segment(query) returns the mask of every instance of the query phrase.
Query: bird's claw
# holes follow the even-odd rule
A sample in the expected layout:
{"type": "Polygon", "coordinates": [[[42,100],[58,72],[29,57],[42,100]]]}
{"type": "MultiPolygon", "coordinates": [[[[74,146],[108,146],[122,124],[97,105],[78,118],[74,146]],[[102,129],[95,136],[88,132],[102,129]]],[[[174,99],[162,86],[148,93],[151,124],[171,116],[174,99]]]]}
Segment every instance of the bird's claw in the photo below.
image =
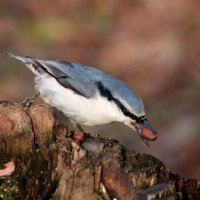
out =
{"type": "Polygon", "coordinates": [[[36,97],[37,98],[38,97],[40,93],[36,93],[36,95],[33,95],[35,96],[25,98],[25,100],[20,104],[24,107],[30,107],[33,103],[36,97]]]}
{"type": "Polygon", "coordinates": [[[30,107],[33,103],[33,99],[30,97],[26,97],[28,98],[25,98],[23,102],[20,104],[24,107],[30,107]]]}

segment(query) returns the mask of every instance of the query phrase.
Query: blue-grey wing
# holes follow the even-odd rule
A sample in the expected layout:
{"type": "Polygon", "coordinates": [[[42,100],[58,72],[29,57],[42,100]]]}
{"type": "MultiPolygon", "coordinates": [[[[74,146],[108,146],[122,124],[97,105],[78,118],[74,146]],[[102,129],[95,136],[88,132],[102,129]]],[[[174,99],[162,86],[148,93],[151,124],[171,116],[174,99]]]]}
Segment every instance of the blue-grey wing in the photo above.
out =
{"type": "Polygon", "coordinates": [[[89,74],[87,73],[88,69],[87,69],[86,65],[85,68],[81,65],[63,61],[57,60],[37,60],[35,59],[36,64],[41,66],[45,71],[53,76],[63,87],[68,88],[72,90],[76,93],[85,97],[89,98],[95,95],[97,91],[96,90],[97,88],[93,81],[90,77],[90,72],[89,74]]]}

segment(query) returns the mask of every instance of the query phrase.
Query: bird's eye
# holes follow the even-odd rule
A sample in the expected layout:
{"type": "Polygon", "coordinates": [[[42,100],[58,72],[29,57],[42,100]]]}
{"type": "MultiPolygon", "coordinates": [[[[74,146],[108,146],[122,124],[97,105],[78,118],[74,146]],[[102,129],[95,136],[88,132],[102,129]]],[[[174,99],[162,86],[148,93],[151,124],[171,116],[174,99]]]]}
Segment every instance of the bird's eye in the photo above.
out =
{"type": "Polygon", "coordinates": [[[142,123],[147,122],[147,118],[144,116],[145,117],[141,117],[138,121],[139,123],[144,124],[142,123]]]}

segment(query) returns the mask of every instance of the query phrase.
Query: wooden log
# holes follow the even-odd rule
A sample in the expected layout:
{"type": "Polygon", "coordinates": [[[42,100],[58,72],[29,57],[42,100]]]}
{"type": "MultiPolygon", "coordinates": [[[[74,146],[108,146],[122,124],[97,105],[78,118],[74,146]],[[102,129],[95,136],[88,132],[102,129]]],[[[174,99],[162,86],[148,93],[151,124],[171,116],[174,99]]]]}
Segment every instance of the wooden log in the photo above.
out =
{"type": "Polygon", "coordinates": [[[8,154],[13,152],[14,154],[19,153],[19,154],[26,153],[31,149],[33,145],[38,144],[50,139],[52,131],[53,126],[56,120],[55,113],[53,109],[46,105],[35,105],[29,108],[23,108],[20,104],[3,101],[4,102],[0,102],[0,134],[1,146],[4,150],[8,154]]]}
{"type": "Polygon", "coordinates": [[[150,155],[142,154],[127,149],[117,141],[104,138],[87,136],[84,142],[80,143],[72,139],[72,133],[68,131],[67,127],[57,124],[55,110],[46,105],[35,105],[28,108],[24,108],[17,104],[6,102],[0,102],[0,136],[1,140],[0,149],[0,164],[1,166],[15,157],[16,169],[12,175],[0,181],[0,197],[3,199],[9,198],[18,199],[50,199],[93,200],[110,200],[114,199],[123,200],[146,199],[199,199],[200,195],[200,188],[198,180],[186,179],[174,174],[165,168],[161,161],[150,155]]]}

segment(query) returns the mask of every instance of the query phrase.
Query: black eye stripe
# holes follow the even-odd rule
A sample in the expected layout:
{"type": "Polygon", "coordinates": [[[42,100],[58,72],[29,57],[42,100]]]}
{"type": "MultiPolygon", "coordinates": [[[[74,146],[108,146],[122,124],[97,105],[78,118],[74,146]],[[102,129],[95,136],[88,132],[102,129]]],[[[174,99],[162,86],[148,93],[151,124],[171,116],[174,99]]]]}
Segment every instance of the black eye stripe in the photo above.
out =
{"type": "Polygon", "coordinates": [[[117,105],[121,110],[124,114],[125,116],[129,117],[139,123],[143,123],[143,122],[146,118],[145,114],[144,116],[137,117],[136,115],[135,115],[129,112],[122,103],[111,94],[110,90],[104,87],[100,82],[96,82],[97,88],[98,86],[99,92],[100,94],[105,97],[110,101],[112,101],[116,103],[117,105]]]}
{"type": "Polygon", "coordinates": [[[142,116],[138,118],[137,122],[143,124],[145,122],[147,122],[147,120],[146,116],[142,116]]]}

